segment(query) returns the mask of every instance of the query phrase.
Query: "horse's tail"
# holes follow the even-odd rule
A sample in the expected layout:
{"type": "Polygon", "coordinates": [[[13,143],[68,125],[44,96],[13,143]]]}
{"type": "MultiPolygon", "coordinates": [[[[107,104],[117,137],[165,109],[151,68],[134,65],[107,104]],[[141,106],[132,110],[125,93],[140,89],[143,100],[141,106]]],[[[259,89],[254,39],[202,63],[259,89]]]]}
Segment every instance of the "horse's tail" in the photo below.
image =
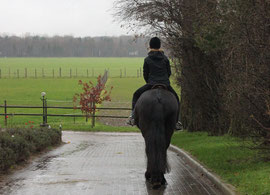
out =
{"type": "Polygon", "coordinates": [[[167,153],[165,128],[165,121],[162,104],[158,101],[155,106],[155,110],[152,114],[153,119],[150,123],[148,127],[148,135],[146,136],[150,136],[146,139],[146,153],[148,161],[148,171],[155,174],[156,173],[165,173],[169,171],[169,169],[167,161],[167,153]]]}

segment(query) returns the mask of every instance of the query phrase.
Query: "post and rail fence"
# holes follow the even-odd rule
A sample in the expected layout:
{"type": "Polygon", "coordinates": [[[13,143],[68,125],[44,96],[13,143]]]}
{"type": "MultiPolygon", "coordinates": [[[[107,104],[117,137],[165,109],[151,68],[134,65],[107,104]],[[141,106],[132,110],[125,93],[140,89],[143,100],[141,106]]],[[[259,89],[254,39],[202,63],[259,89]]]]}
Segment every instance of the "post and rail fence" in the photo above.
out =
{"type": "MultiPolygon", "coordinates": [[[[131,110],[131,108],[105,108],[103,107],[97,108],[95,108],[94,104],[92,109],[93,111],[90,116],[85,114],[76,115],[72,114],[48,114],[48,109],[73,109],[71,110],[77,109],[81,109],[81,107],[80,106],[72,107],[50,106],[47,105],[47,100],[45,97],[46,93],[42,92],[41,94],[42,98],[41,97],[42,102],[42,106],[29,106],[11,105],[7,105],[7,101],[5,99],[4,104],[5,105],[0,105],[0,108],[4,108],[4,113],[0,113],[0,116],[4,116],[5,118],[4,125],[7,126],[7,120],[8,116],[37,116],[42,117],[42,121],[41,126],[48,126],[48,117],[74,117],[74,119],[77,117],[85,117],[87,121],[88,117],[92,118],[92,127],[96,126],[95,125],[95,118],[99,117],[100,118],[126,118],[129,116],[123,116],[103,115],[96,115],[96,111],[99,110],[131,110]],[[8,109],[12,109],[10,108],[25,109],[41,109],[44,111],[43,112],[39,114],[29,113],[8,113],[8,109]]],[[[106,83],[108,79],[109,73],[106,69],[101,79],[101,83],[104,84],[106,83]]]]}
{"type": "MultiPolygon", "coordinates": [[[[33,116],[42,117],[42,121],[41,126],[47,126],[48,124],[48,117],[75,117],[73,118],[80,117],[89,118],[89,116],[85,114],[76,115],[74,114],[48,114],[48,109],[68,109],[72,110],[81,108],[80,106],[74,107],[51,106],[48,106],[47,103],[46,99],[44,98],[42,106],[26,106],[12,105],[8,105],[6,100],[4,101],[4,105],[0,105],[0,108],[4,108],[4,113],[0,113],[0,116],[4,116],[4,125],[7,126],[7,121],[8,116],[33,116]],[[10,108],[17,109],[42,109],[43,111],[44,112],[38,114],[36,113],[8,113],[8,109],[12,109],[10,108]]],[[[113,118],[118,119],[122,118],[126,118],[129,116],[124,116],[104,115],[96,115],[96,111],[99,110],[131,110],[131,108],[109,108],[101,107],[99,108],[93,108],[93,112],[90,116],[91,119],[92,117],[92,127],[94,127],[95,123],[95,118],[113,118]]]]}
{"type": "MultiPolygon", "coordinates": [[[[0,79],[11,78],[18,78],[16,79],[23,78],[36,78],[34,79],[41,78],[74,78],[94,78],[99,74],[104,71],[103,70],[91,68],[90,69],[66,68],[61,68],[63,67],[49,69],[41,68],[22,68],[18,69],[2,68],[0,66],[0,79]]],[[[138,77],[136,78],[142,77],[142,69],[140,66],[140,68],[128,71],[126,68],[122,68],[118,69],[114,68],[111,73],[110,68],[104,69],[109,73],[110,71],[110,77],[121,78],[134,77],[138,77]]]]}

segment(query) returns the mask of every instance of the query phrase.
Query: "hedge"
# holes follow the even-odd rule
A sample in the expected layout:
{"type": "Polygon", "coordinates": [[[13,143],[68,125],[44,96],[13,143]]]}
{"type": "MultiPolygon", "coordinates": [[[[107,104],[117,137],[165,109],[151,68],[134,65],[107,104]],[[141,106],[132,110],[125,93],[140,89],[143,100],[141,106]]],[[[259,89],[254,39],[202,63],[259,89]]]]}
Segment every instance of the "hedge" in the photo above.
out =
{"type": "Polygon", "coordinates": [[[49,147],[57,145],[62,142],[61,138],[62,134],[60,130],[52,129],[44,129],[14,129],[0,130],[0,172],[6,172],[12,166],[19,163],[27,160],[31,154],[34,154],[40,152],[49,147]]]}

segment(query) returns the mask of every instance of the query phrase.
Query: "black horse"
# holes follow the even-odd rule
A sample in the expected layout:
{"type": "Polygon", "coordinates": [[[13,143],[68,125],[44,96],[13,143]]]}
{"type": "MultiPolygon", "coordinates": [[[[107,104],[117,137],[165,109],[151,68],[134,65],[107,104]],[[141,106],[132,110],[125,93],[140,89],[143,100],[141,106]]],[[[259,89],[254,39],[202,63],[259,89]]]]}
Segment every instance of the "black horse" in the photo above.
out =
{"type": "Polygon", "coordinates": [[[157,189],[166,183],[164,176],[165,173],[169,171],[169,167],[167,161],[167,149],[170,145],[171,137],[174,131],[177,120],[178,104],[176,99],[174,95],[170,92],[165,89],[161,88],[156,88],[147,91],[143,93],[137,102],[135,108],[135,122],[141,131],[145,141],[145,148],[147,159],[147,169],[145,173],[145,178],[153,184],[153,188],[157,189]]]}

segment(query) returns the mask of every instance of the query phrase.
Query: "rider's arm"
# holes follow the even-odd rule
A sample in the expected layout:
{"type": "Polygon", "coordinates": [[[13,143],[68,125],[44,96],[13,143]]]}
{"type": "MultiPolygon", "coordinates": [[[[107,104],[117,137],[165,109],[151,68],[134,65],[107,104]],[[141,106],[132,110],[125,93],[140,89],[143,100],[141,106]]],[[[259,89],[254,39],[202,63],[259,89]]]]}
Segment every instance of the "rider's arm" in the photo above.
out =
{"type": "Polygon", "coordinates": [[[144,60],[143,71],[144,81],[145,79],[146,83],[148,83],[149,71],[149,67],[146,61],[147,60],[144,60]]]}

